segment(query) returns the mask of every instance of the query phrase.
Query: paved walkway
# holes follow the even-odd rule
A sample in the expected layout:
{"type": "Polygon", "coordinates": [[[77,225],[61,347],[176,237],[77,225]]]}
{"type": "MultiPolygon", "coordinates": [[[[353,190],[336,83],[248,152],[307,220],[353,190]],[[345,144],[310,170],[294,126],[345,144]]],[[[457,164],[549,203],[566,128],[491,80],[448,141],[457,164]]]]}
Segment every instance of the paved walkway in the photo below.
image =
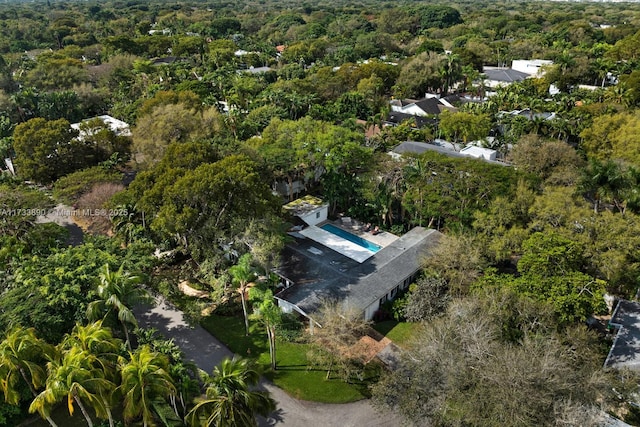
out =
{"type": "MultiPolygon", "coordinates": [[[[402,424],[398,418],[376,412],[367,400],[344,404],[326,404],[296,400],[274,385],[265,381],[261,385],[268,390],[277,402],[278,410],[267,419],[260,419],[260,426],[309,427],[392,427],[402,424]]],[[[190,327],[184,318],[183,313],[167,302],[161,297],[157,297],[155,306],[137,306],[134,311],[141,327],[153,327],[168,339],[172,339],[184,351],[186,358],[192,360],[203,370],[211,372],[214,366],[224,359],[233,356],[232,352],[200,326],[190,327]]]]}
{"type": "Polygon", "coordinates": [[[52,222],[62,226],[69,230],[69,237],[67,241],[67,245],[77,246],[83,243],[83,230],[72,220],[75,213],[73,208],[69,206],[61,204],[59,204],[54,208],[49,210],[46,216],[38,216],[36,219],[36,223],[48,223],[52,222]]]}

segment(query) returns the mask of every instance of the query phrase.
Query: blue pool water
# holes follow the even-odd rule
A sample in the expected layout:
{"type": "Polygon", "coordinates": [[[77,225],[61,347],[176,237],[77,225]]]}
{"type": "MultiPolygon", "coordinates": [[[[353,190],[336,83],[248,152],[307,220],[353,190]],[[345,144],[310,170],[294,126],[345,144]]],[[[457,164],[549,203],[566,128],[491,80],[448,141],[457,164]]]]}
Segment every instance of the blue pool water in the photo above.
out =
{"type": "Polygon", "coordinates": [[[326,224],[320,227],[326,231],[345,239],[362,247],[375,253],[381,249],[381,246],[377,245],[366,240],[360,237],[350,233],[342,229],[331,224],[326,224]]]}

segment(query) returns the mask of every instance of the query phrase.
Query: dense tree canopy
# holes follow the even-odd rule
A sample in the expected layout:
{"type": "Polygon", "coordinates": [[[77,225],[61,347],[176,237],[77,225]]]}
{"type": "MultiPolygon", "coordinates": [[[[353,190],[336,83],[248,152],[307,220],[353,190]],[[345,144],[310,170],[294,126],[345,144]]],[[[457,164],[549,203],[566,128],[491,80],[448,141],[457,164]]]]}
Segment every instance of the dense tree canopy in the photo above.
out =
{"type": "MultiPolygon", "coordinates": [[[[55,224],[34,224],[38,213],[0,216],[0,330],[20,325],[53,343],[86,318],[86,306],[105,308],[108,292],[99,292],[100,268],[137,272],[148,267],[151,247],[170,254],[161,274],[202,277],[227,287],[240,269],[236,256],[267,274],[277,263],[286,238],[279,205],[301,193],[318,195],[330,203],[330,216],[344,213],[398,235],[416,225],[435,227],[446,234],[423,267],[425,271],[406,298],[405,317],[427,325],[411,355],[376,388],[377,400],[417,421],[428,416],[435,425],[584,424],[569,418],[579,411],[593,416],[593,403],[608,400],[591,386],[599,382],[602,344],[574,327],[602,309],[602,293],[632,297],[640,284],[640,220],[638,121],[640,69],[640,14],[627,4],[603,3],[464,2],[452,4],[322,1],[304,5],[292,0],[251,2],[107,2],[4,3],[0,8],[0,159],[12,157],[19,179],[54,185],[54,200],[81,205],[97,184],[133,181],[104,206],[121,207],[124,214],[114,219],[115,237],[65,249],[66,233],[55,224]],[[431,142],[435,136],[462,144],[472,142],[497,150],[501,164],[430,153],[393,159],[385,153],[404,140],[431,142]],[[551,59],[542,76],[499,88],[486,87],[483,66],[506,67],[515,59],[551,59]],[[447,99],[437,113],[389,127],[389,100],[420,99],[428,92],[447,99]],[[69,124],[107,113],[132,125],[131,143],[96,120],[82,123],[80,136],[69,124]],[[397,392],[398,383],[414,400],[405,402],[397,392]]],[[[68,382],[33,408],[46,418],[54,402],[66,398],[75,409],[91,402],[96,416],[109,418],[103,397],[110,385],[126,382],[136,394],[127,400],[126,417],[153,423],[155,410],[140,406],[136,380],[101,373],[90,354],[62,346],[52,360],[50,384],[30,384],[40,389],[54,386],[56,372],[68,382]],[[92,374],[105,386],[74,395],[92,374]]],[[[0,177],[0,209],[52,208],[52,202],[41,190],[19,185],[4,172],[0,177]]],[[[175,401],[183,389],[169,383],[176,358],[158,358],[154,351],[133,351],[120,360],[128,372],[143,372],[149,363],[169,373],[156,378],[175,401]]],[[[337,319],[329,336],[320,331],[314,351],[321,365],[337,364],[348,373],[356,365],[333,358],[352,339],[337,319]]],[[[265,299],[255,315],[274,338],[273,304],[265,299]]],[[[230,409],[219,404],[229,396],[212,387],[206,407],[230,409]]],[[[173,287],[165,276],[151,281],[159,290],[173,287]]],[[[194,424],[210,415],[195,411],[194,424]]],[[[7,386],[27,388],[13,377],[7,386]]],[[[234,278],[243,291],[251,282],[234,278]]],[[[7,411],[0,405],[0,426],[7,411]]]]}

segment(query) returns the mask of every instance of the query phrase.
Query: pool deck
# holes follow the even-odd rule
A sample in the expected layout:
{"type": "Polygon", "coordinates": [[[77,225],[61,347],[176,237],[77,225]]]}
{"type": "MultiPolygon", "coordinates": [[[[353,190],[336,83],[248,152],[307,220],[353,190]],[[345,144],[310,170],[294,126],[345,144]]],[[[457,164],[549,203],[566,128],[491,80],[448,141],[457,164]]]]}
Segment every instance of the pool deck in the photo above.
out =
{"type": "Polygon", "coordinates": [[[327,223],[333,224],[333,225],[382,247],[384,248],[399,238],[399,237],[391,233],[385,231],[381,231],[375,235],[370,232],[372,231],[364,231],[365,224],[351,218],[344,218],[334,221],[327,221],[317,226],[321,226],[327,223]]]}
{"type": "MultiPolygon", "coordinates": [[[[350,219],[348,221],[344,219],[336,221],[327,221],[322,223],[317,226],[310,226],[300,231],[301,235],[362,264],[375,253],[359,245],[320,228],[323,224],[332,224],[341,229],[364,239],[381,247],[387,246],[399,237],[390,233],[382,231],[374,236],[371,232],[365,232],[362,224],[350,219]]],[[[313,247],[308,250],[317,255],[322,255],[322,250],[318,248],[313,247]]]]}
{"type": "MultiPolygon", "coordinates": [[[[375,253],[359,245],[320,228],[316,226],[310,226],[299,232],[301,235],[314,241],[319,243],[324,246],[350,258],[360,263],[364,262],[375,253]]],[[[322,250],[313,246],[312,248],[307,249],[316,255],[322,255],[322,250]]]]}

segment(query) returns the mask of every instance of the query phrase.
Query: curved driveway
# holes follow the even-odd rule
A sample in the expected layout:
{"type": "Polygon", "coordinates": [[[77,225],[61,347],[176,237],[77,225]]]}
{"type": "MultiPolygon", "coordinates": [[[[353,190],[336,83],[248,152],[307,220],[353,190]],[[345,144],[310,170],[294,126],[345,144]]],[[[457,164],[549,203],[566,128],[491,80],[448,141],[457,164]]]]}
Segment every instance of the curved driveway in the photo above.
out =
{"type": "MultiPolygon", "coordinates": [[[[271,383],[264,381],[261,385],[268,390],[277,402],[278,410],[267,419],[260,420],[260,426],[313,427],[389,427],[401,425],[399,418],[389,414],[381,414],[375,411],[367,400],[344,404],[326,404],[296,400],[271,383]]],[[[168,339],[172,339],[184,351],[186,358],[195,362],[199,367],[207,372],[211,372],[214,366],[225,358],[232,357],[233,353],[200,326],[191,327],[185,320],[183,313],[167,302],[161,297],[157,297],[155,306],[138,306],[134,311],[141,327],[153,327],[168,339]]]]}

